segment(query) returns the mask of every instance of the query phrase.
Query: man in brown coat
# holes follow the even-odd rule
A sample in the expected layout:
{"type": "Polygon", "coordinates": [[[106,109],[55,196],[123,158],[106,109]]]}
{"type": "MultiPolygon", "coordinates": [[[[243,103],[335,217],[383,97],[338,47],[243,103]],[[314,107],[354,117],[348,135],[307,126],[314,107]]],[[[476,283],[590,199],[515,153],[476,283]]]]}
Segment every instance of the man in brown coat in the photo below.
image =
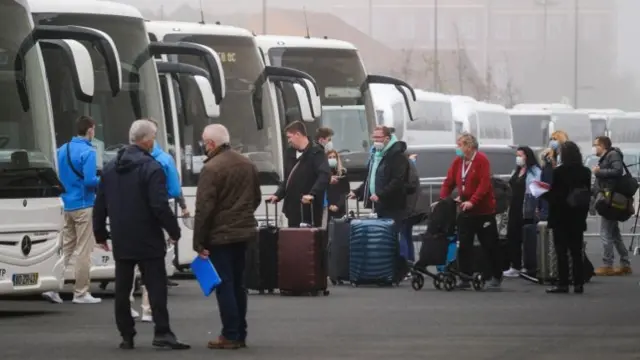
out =
{"type": "Polygon", "coordinates": [[[214,349],[235,349],[246,346],[247,326],[246,318],[247,308],[247,295],[243,281],[247,243],[256,239],[257,223],[254,214],[261,202],[261,193],[257,167],[248,158],[231,149],[228,130],[220,124],[212,124],[205,128],[202,135],[204,150],[207,156],[197,184],[195,219],[193,241],[194,249],[203,258],[209,257],[223,281],[216,289],[216,293],[222,325],[222,331],[218,338],[209,342],[208,347],[214,349]]]}

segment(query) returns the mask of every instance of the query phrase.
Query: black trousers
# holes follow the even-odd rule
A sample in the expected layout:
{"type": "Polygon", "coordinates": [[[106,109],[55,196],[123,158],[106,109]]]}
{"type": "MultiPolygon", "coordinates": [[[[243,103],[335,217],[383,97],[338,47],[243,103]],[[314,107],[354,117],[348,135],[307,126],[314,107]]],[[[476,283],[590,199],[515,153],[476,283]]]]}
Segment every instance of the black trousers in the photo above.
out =
{"type": "Polygon", "coordinates": [[[570,282],[569,279],[569,259],[568,255],[570,254],[572,259],[572,272],[574,285],[579,286],[584,284],[584,269],[583,248],[584,238],[583,231],[578,228],[562,227],[553,229],[553,236],[554,246],[557,258],[558,274],[558,286],[568,286],[570,282]]]}
{"type": "MultiPolygon", "coordinates": [[[[536,225],[532,219],[517,219],[510,216],[507,228],[507,238],[509,245],[509,264],[511,268],[518,270],[522,270],[523,258],[523,243],[526,241],[532,241],[532,236],[535,238],[536,225]]],[[[530,270],[527,265],[525,260],[525,267],[530,270]]]]}
{"type": "Polygon", "coordinates": [[[164,258],[153,258],[155,259],[135,260],[117,260],[115,271],[115,316],[118,329],[122,337],[133,337],[136,333],[134,320],[131,315],[131,311],[130,294],[133,286],[135,265],[138,265],[143,281],[148,292],[150,305],[152,312],[155,325],[155,335],[163,335],[171,333],[167,303],[168,292],[167,287],[167,276],[164,258]]]}
{"type": "MultiPolygon", "coordinates": [[[[476,235],[485,253],[485,257],[490,268],[492,276],[498,279],[502,279],[502,261],[498,243],[498,232],[495,215],[469,215],[461,214],[458,218],[458,238],[459,242],[458,257],[458,263],[460,271],[464,274],[471,275],[474,271],[473,267],[474,263],[473,253],[474,239],[476,235]]],[[[485,269],[475,269],[479,271],[485,269]]]]}

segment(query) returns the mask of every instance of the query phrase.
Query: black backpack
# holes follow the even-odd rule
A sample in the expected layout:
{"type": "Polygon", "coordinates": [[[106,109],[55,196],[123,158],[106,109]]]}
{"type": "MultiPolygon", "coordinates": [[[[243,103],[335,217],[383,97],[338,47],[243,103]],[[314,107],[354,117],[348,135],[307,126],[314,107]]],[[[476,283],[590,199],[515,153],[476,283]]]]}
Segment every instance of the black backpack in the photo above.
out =
{"type": "Polygon", "coordinates": [[[506,212],[509,207],[512,195],[512,191],[508,181],[492,176],[491,179],[496,205],[496,214],[500,214],[506,212]]]}

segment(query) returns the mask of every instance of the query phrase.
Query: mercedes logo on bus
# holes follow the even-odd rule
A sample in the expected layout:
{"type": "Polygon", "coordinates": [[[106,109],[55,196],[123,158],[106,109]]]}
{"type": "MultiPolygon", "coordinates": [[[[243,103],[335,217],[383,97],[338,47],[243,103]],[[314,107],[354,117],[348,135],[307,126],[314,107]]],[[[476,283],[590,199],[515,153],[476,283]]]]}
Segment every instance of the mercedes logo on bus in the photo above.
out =
{"type": "Polygon", "coordinates": [[[21,250],[24,256],[28,256],[30,253],[32,249],[32,242],[31,238],[27,235],[25,235],[22,240],[21,243],[21,250]]]}

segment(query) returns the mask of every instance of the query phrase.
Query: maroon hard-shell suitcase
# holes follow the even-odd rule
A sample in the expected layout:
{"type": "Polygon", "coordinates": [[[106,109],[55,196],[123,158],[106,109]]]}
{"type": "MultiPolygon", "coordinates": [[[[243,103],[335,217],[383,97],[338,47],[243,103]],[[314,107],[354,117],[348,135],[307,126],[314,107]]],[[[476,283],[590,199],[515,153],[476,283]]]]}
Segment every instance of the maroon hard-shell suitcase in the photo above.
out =
{"type": "Polygon", "coordinates": [[[328,273],[327,269],[326,250],[327,246],[326,239],[326,230],[318,228],[302,227],[300,228],[281,228],[279,233],[278,246],[278,283],[281,295],[309,295],[316,296],[321,293],[325,296],[329,294],[327,282],[328,273]]]}

